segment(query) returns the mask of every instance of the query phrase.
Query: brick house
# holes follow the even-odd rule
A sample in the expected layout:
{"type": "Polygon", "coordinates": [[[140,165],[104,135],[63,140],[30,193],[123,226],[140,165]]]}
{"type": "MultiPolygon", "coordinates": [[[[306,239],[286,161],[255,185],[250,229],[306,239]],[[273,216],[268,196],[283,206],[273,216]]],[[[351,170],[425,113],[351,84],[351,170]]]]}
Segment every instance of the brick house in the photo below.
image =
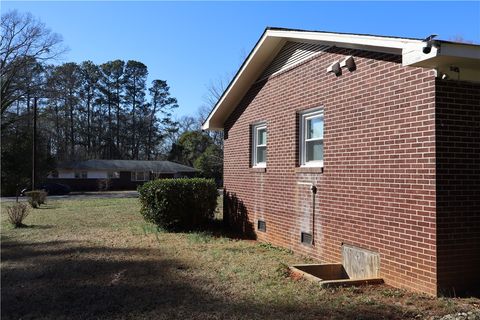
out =
{"type": "Polygon", "coordinates": [[[480,46],[428,39],[427,40],[267,28],[204,123],[203,130],[224,130],[224,155],[225,219],[231,224],[263,241],[291,249],[324,262],[341,262],[342,245],[348,245],[378,253],[380,260],[379,272],[387,284],[434,295],[458,294],[480,288],[480,46]]]}

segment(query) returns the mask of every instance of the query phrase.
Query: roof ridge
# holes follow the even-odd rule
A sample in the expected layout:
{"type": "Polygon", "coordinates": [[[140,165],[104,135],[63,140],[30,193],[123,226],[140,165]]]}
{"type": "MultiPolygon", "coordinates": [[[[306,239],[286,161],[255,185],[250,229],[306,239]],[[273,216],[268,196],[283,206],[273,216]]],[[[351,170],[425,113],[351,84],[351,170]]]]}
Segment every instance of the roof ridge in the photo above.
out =
{"type": "Polygon", "coordinates": [[[291,28],[277,27],[273,27],[267,26],[265,30],[280,31],[286,31],[307,32],[321,33],[330,34],[353,35],[360,36],[368,36],[384,38],[404,39],[413,40],[417,40],[421,41],[424,39],[420,38],[408,37],[400,36],[396,36],[382,35],[363,33],[339,32],[327,31],[321,30],[303,29],[291,28]]]}

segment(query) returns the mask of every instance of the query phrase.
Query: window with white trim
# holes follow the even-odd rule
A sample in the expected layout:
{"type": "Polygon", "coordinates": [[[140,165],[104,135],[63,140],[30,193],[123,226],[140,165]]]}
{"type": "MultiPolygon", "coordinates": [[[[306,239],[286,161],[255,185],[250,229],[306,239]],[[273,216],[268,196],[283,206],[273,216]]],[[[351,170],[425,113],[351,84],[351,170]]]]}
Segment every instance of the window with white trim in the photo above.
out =
{"type": "Polygon", "coordinates": [[[149,179],[149,173],[147,170],[146,172],[140,171],[132,171],[131,174],[131,181],[148,181],[149,179]]]}
{"type": "Polygon", "coordinates": [[[317,109],[312,111],[308,111],[301,114],[300,121],[300,161],[301,166],[323,167],[323,155],[324,147],[323,140],[324,122],[323,109],[317,109]]]}
{"type": "Polygon", "coordinates": [[[267,155],[267,127],[265,123],[260,124],[252,125],[252,167],[266,167],[267,155]]]}

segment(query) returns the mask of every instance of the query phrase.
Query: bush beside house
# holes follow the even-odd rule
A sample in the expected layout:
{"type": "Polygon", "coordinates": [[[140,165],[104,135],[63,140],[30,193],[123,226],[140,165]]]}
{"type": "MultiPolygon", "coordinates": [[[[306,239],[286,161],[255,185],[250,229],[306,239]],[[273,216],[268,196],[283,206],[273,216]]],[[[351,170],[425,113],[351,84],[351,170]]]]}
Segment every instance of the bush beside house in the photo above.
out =
{"type": "Polygon", "coordinates": [[[140,196],[141,208],[141,213],[146,220],[168,230],[188,230],[197,229],[205,225],[208,221],[213,219],[217,200],[218,193],[216,189],[216,185],[213,179],[196,178],[184,179],[161,179],[148,182],[138,188],[140,196]]]}
{"type": "Polygon", "coordinates": [[[34,208],[38,208],[41,204],[45,204],[45,203],[47,196],[47,192],[43,190],[31,190],[33,191],[26,192],[25,195],[29,198],[28,201],[30,205],[34,208]]]}

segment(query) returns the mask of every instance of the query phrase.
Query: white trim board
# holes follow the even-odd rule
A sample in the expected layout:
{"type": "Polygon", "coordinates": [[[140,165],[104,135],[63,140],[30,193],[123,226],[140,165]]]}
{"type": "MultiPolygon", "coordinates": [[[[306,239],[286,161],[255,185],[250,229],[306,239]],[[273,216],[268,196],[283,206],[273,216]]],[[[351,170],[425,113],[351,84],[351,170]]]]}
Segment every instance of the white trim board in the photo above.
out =
{"type": "Polygon", "coordinates": [[[362,50],[374,52],[402,55],[402,65],[435,69],[446,73],[452,63],[469,71],[462,73],[463,77],[458,79],[469,81],[480,81],[480,45],[469,45],[440,41],[434,41],[430,43],[431,49],[429,53],[424,53],[423,48],[429,44],[422,40],[414,39],[377,36],[322,32],[276,29],[267,28],[205,121],[202,126],[202,130],[223,130],[225,121],[248,91],[253,83],[255,83],[288,41],[310,43],[320,45],[362,50]]]}

